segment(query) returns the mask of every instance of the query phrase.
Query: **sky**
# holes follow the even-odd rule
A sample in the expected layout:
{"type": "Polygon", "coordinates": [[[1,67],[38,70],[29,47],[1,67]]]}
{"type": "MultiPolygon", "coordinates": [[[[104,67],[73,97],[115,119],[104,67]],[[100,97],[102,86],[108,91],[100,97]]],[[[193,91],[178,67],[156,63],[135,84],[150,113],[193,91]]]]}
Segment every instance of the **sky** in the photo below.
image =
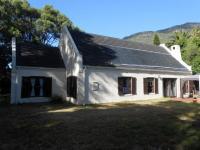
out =
{"type": "Polygon", "coordinates": [[[84,31],[91,33],[94,33],[109,36],[120,38],[130,35],[134,33],[145,31],[154,31],[181,24],[188,22],[200,22],[200,0],[29,0],[31,6],[38,8],[42,8],[46,4],[52,5],[62,13],[66,15],[74,24],[84,31]]]}

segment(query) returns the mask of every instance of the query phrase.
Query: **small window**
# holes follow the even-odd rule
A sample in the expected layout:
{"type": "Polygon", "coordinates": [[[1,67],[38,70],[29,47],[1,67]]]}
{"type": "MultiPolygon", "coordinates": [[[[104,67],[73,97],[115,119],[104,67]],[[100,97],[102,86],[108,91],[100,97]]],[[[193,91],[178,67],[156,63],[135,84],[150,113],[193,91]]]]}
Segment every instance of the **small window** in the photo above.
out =
{"type": "Polygon", "coordinates": [[[144,78],[144,94],[148,94],[153,93],[158,94],[158,79],[156,78],[144,78]]]}
{"type": "Polygon", "coordinates": [[[67,79],[67,96],[70,97],[75,98],[76,100],[77,94],[77,77],[75,76],[69,76],[67,79]]]}
{"type": "Polygon", "coordinates": [[[119,95],[133,94],[134,96],[136,93],[136,78],[126,77],[119,77],[118,80],[118,91],[119,95]]]}
{"type": "Polygon", "coordinates": [[[52,78],[44,77],[37,77],[33,76],[31,77],[22,77],[22,81],[21,96],[22,98],[37,97],[51,97],[52,89],[52,78]]]}

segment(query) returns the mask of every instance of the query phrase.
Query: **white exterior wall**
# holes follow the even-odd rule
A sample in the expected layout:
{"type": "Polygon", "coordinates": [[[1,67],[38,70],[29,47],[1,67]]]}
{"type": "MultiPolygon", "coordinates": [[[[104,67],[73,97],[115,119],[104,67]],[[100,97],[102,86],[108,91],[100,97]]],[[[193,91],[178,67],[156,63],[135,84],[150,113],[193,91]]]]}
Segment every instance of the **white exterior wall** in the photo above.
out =
{"type": "Polygon", "coordinates": [[[50,98],[43,97],[27,98],[21,98],[22,76],[23,77],[34,76],[51,77],[52,79],[52,96],[56,95],[59,96],[63,97],[63,99],[66,99],[66,82],[65,69],[57,69],[53,68],[51,69],[45,68],[41,68],[23,67],[17,67],[16,74],[17,83],[16,84],[16,96],[15,100],[12,100],[11,104],[24,103],[33,103],[42,102],[46,102],[50,100],[50,98]]]}
{"type": "Polygon", "coordinates": [[[80,102],[81,103],[99,103],[116,102],[129,101],[138,100],[153,99],[162,98],[163,96],[163,78],[177,78],[177,97],[180,97],[180,78],[185,76],[183,75],[177,75],[161,74],[157,73],[155,74],[142,71],[138,72],[139,71],[123,70],[122,70],[114,68],[100,68],[90,67],[89,69],[88,67],[85,76],[85,100],[80,102]],[[119,96],[118,93],[118,77],[135,77],[137,80],[137,94],[135,95],[129,95],[119,96]],[[143,78],[147,78],[148,77],[158,78],[158,88],[159,94],[151,94],[145,95],[143,91],[143,78]],[[93,91],[93,82],[98,82],[100,86],[98,91],[93,91]]]}
{"type": "Polygon", "coordinates": [[[59,45],[62,57],[65,65],[66,71],[66,78],[70,76],[76,76],[77,78],[77,99],[71,98],[66,98],[70,101],[76,104],[79,104],[81,100],[82,102],[84,98],[85,89],[84,78],[84,71],[82,65],[82,57],[79,52],[68,30],[66,26],[62,29],[62,33],[60,39],[60,43],[59,45]]]}

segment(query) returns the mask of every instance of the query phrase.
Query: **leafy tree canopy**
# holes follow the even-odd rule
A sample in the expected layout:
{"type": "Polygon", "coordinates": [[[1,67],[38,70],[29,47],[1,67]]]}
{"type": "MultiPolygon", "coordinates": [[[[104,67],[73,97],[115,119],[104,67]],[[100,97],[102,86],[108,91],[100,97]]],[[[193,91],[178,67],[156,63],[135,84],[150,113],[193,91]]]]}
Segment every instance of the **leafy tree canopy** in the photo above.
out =
{"type": "MultiPolygon", "coordinates": [[[[18,42],[28,41],[38,43],[55,46],[58,42],[60,32],[63,25],[67,25],[69,29],[75,29],[73,24],[66,16],[62,14],[51,6],[49,5],[44,6],[42,9],[38,9],[31,7],[27,0],[0,0],[0,82],[6,78],[10,78],[10,69],[8,65],[11,61],[11,48],[10,43],[12,37],[16,37],[18,42]]],[[[1,87],[0,83],[0,91],[6,87],[1,87]]]]}
{"type": "Polygon", "coordinates": [[[190,32],[178,32],[174,33],[173,39],[166,44],[169,46],[176,44],[180,45],[181,47],[181,51],[183,59],[186,62],[190,65],[192,66],[193,73],[200,73],[200,28],[195,28],[190,32]]]}
{"type": "Polygon", "coordinates": [[[28,41],[37,42],[50,45],[54,44],[58,40],[59,36],[59,34],[63,25],[67,25],[70,28],[74,28],[73,24],[66,16],[62,14],[57,10],[55,10],[52,6],[48,5],[41,9],[38,9],[31,7],[27,0],[0,0],[0,25],[1,41],[6,42],[10,42],[11,38],[14,36],[23,41],[28,41]]]}

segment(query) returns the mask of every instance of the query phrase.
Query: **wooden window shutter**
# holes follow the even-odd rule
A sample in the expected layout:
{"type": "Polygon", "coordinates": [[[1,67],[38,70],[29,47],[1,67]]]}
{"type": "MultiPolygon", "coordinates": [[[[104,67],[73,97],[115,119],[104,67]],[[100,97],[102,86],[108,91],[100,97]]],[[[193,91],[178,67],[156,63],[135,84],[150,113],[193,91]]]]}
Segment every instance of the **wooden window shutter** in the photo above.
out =
{"type": "Polygon", "coordinates": [[[24,98],[26,98],[30,96],[32,87],[31,85],[30,78],[28,77],[22,77],[21,93],[21,97],[24,98]]]}
{"type": "Polygon", "coordinates": [[[132,93],[131,89],[132,89],[131,85],[132,87],[132,78],[131,77],[127,77],[125,78],[124,78],[127,83],[128,92],[125,94],[131,94],[132,93]]]}
{"type": "Polygon", "coordinates": [[[137,91],[136,86],[136,78],[132,78],[132,94],[135,95],[136,95],[136,89],[137,91]]]}
{"type": "Polygon", "coordinates": [[[44,78],[44,96],[47,97],[51,97],[52,95],[52,78],[44,78]]]}
{"type": "Polygon", "coordinates": [[[144,94],[148,94],[148,80],[149,79],[145,78],[143,80],[144,93],[144,94]]]}
{"type": "Polygon", "coordinates": [[[34,89],[35,93],[35,96],[38,97],[40,96],[40,80],[39,82],[40,78],[38,77],[34,77],[35,79],[35,85],[34,89]]]}
{"type": "Polygon", "coordinates": [[[120,96],[123,95],[123,78],[120,78],[119,76],[118,81],[118,93],[120,96]]]}
{"type": "Polygon", "coordinates": [[[159,79],[155,78],[155,93],[158,94],[158,80],[159,79]]]}
{"type": "Polygon", "coordinates": [[[72,79],[72,90],[73,88],[72,93],[72,97],[76,99],[77,97],[77,77],[73,76],[72,79]]]}
{"type": "Polygon", "coordinates": [[[182,87],[183,93],[183,94],[187,93],[187,82],[184,82],[183,89],[182,87]]]}
{"type": "Polygon", "coordinates": [[[72,97],[76,99],[77,97],[77,77],[73,76],[71,76],[67,78],[67,95],[68,97],[72,97]]]}

